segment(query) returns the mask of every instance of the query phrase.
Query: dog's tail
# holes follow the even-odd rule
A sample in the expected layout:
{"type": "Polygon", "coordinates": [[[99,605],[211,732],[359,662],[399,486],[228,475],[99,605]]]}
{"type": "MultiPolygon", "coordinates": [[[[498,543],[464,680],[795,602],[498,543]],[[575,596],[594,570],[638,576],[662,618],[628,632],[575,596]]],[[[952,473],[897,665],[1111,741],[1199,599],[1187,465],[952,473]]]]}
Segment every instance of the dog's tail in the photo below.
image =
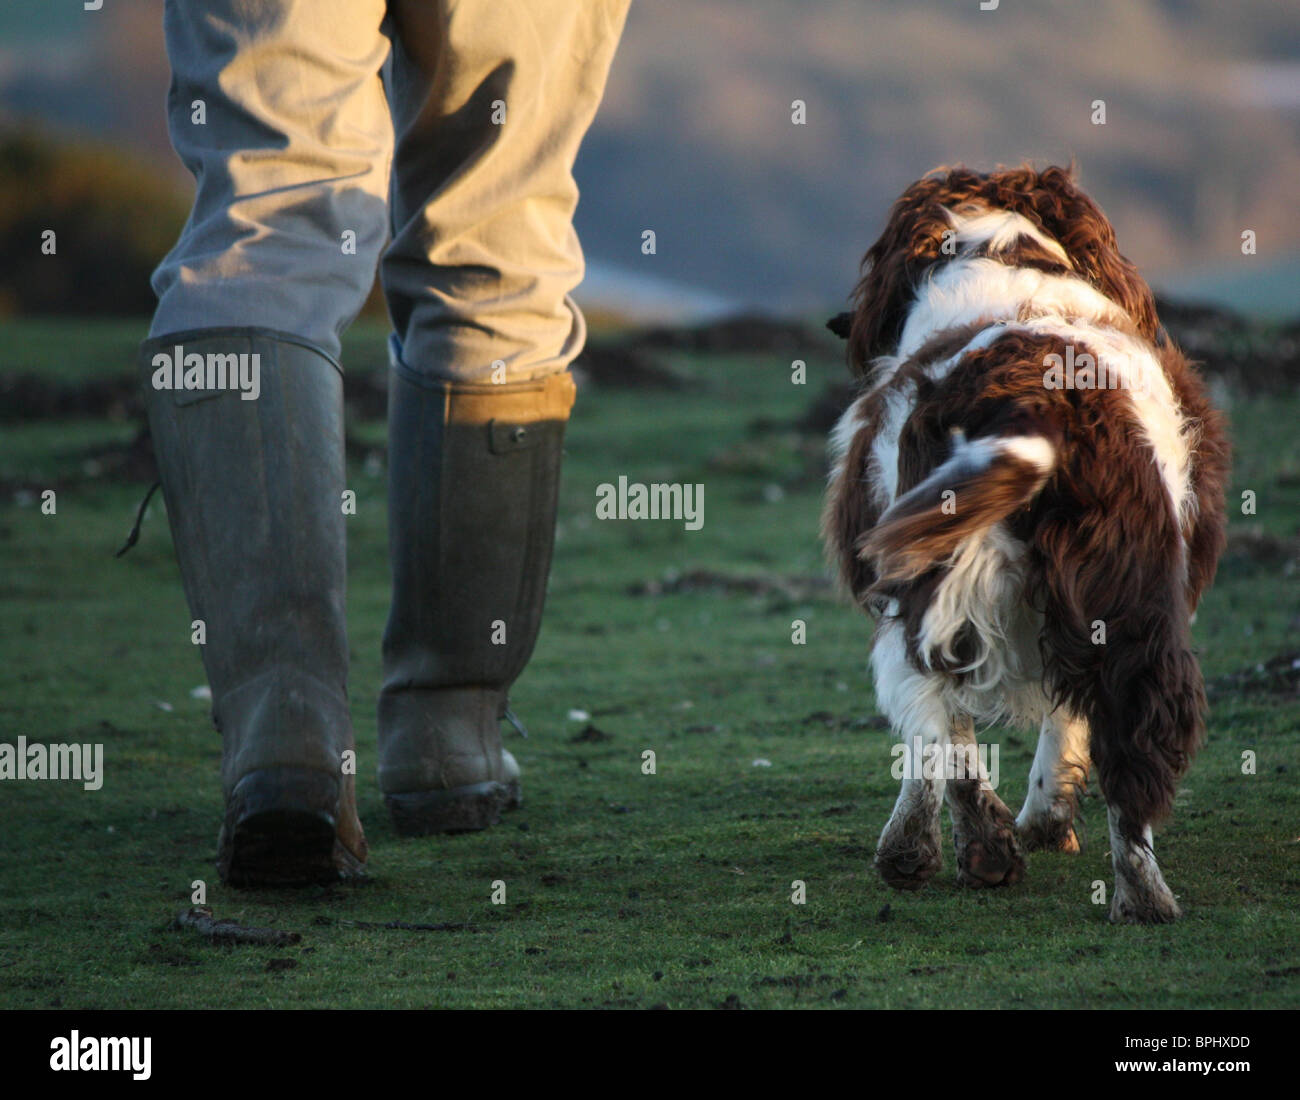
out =
{"type": "Polygon", "coordinates": [[[983,532],[1031,501],[1041,490],[1058,466],[1058,443],[1048,428],[1023,434],[978,437],[970,440],[955,430],[952,455],[915,486],[895,500],[861,542],[860,555],[874,562],[878,585],[908,581],[947,561],[964,541],[983,532]]]}

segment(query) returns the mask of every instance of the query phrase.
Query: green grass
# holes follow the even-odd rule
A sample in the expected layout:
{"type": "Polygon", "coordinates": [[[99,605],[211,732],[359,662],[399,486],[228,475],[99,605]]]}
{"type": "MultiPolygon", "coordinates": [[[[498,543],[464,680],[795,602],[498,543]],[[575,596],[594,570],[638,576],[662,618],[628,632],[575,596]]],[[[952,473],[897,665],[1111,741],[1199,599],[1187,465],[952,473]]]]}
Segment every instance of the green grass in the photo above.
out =
{"type": "MultiPolygon", "coordinates": [[[[135,551],[114,560],[142,487],[80,477],[60,491],[55,516],[9,494],[0,505],[0,703],[4,740],[103,742],[106,781],[96,793],[71,783],[4,782],[0,875],[0,1007],[838,1006],[843,1007],[1282,1007],[1300,1002],[1294,899],[1300,886],[1300,708],[1294,698],[1228,693],[1215,698],[1209,743],[1186,780],[1156,850],[1187,917],[1171,928],[1111,927],[1091,897],[1094,880],[1111,881],[1103,804],[1092,796],[1082,806],[1089,842],[1082,856],[1034,854],[1022,885],[988,894],[958,890],[949,846],[944,873],[917,895],[890,892],[871,870],[872,848],[894,798],[888,735],[878,728],[866,671],[870,624],[814,584],[756,594],[719,586],[659,595],[634,594],[637,585],[702,568],[735,577],[819,577],[820,440],[753,423],[791,421],[842,368],[833,356],[811,357],[809,385],[791,386],[788,357],[674,358],[702,387],[684,394],[584,391],[571,428],[548,616],[535,657],[513,696],[533,738],[508,740],[525,770],[525,807],[477,836],[400,840],[387,822],[373,776],[380,636],[388,598],[382,477],[352,470],[360,508],[350,522],[351,689],[360,760],[359,798],[372,852],[369,884],[285,894],[229,891],[215,880],[219,740],[191,689],[203,683],[161,505],[154,503],[135,551]],[[595,486],[620,476],[705,483],[705,527],[594,520],[595,486]],[[201,878],[216,916],[301,932],[296,948],[221,948],[167,927],[201,878]],[[575,743],[570,708],[586,709],[608,741],[575,743]],[[395,920],[468,925],[460,931],[418,932],[357,927],[395,920]],[[808,622],[807,645],[791,645],[791,620],[808,622]],[[643,750],[656,751],[657,775],[641,774],[643,750]],[[806,882],[807,904],[790,904],[793,881],[806,882]],[[1257,775],[1240,771],[1245,749],[1258,754],[1257,775]],[[495,880],[506,882],[506,905],[490,902],[495,880]]],[[[1235,559],[1204,602],[1195,631],[1210,680],[1300,647],[1294,575],[1235,559]]],[[[1239,454],[1232,499],[1254,488],[1260,513],[1233,522],[1290,538],[1300,519],[1300,399],[1233,404],[1239,454]]],[[[105,421],[4,426],[0,478],[30,484],[76,474],[87,446],[130,439],[132,425],[105,421]]],[[[63,329],[11,324],[0,374],[57,360],[63,329]]],[[[1000,731],[1002,797],[1018,808],[1033,749],[1031,734],[1000,731]]],[[[101,345],[117,360],[140,326],[120,324],[74,330],[84,375],[101,345]]],[[[382,333],[373,327],[351,333],[348,361],[378,362],[382,333]]],[[[379,441],[382,426],[361,424],[354,435],[379,441]]]]}

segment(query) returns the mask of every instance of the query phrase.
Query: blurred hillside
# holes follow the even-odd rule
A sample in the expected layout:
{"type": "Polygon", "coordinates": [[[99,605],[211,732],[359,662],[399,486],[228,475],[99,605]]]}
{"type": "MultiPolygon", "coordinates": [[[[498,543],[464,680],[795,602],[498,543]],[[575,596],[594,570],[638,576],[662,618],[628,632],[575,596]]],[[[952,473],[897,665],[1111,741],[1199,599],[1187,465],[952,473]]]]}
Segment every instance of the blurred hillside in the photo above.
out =
{"type": "MultiPolygon", "coordinates": [[[[996,11],[980,12],[977,0],[641,0],[635,3],[602,111],[581,156],[579,227],[594,265],[586,297],[635,297],[638,286],[699,288],[720,301],[791,314],[841,300],[891,200],[913,178],[937,164],[1078,160],[1085,185],[1115,220],[1123,248],[1159,285],[1277,313],[1296,313],[1300,230],[1291,208],[1300,187],[1300,13],[1278,0],[1090,0],[1004,0],[996,11]],[[1258,256],[1241,256],[1240,232],[1257,232],[1258,256]],[[657,255],[640,255],[641,231],[656,231],[657,255]],[[807,125],[791,125],[791,102],[807,103],[807,125]],[[1096,98],[1106,100],[1107,124],[1090,121],[1096,98]]],[[[162,106],[168,78],[161,36],[161,0],[109,3],[100,11],[22,0],[0,8],[0,113],[54,130],[123,143],[147,158],[152,174],[189,186],[167,143],[162,106]]]]}

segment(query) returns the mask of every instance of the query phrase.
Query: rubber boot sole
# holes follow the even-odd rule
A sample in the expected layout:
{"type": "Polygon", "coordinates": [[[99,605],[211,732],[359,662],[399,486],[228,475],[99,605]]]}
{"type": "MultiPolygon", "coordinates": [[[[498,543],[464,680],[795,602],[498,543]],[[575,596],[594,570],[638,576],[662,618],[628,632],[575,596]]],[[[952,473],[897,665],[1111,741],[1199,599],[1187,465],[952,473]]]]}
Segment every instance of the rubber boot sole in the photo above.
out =
{"type": "Polygon", "coordinates": [[[269,768],[253,771],[240,780],[228,800],[219,845],[218,862],[222,880],[234,887],[295,887],[335,882],[347,876],[337,864],[335,853],[340,780],[327,774],[290,768],[269,768]]]}
{"type": "Polygon", "coordinates": [[[401,836],[413,836],[480,831],[499,823],[503,812],[517,808],[521,805],[520,783],[516,780],[506,783],[490,781],[450,789],[390,794],[384,797],[395,829],[401,836]]]}

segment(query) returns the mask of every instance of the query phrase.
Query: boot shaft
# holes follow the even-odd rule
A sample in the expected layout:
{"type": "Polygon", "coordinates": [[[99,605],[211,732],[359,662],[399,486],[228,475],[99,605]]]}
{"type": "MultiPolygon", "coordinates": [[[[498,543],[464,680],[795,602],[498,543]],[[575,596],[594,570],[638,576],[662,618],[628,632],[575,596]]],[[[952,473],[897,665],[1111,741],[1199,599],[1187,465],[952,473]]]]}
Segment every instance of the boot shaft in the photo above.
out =
{"type": "Polygon", "coordinates": [[[530,657],[539,629],[552,553],[564,431],[576,389],[567,372],[533,382],[496,385],[471,385],[420,379],[399,364],[389,376],[389,537],[394,597],[384,639],[385,689],[477,686],[505,689],[519,676],[530,657]]]}
{"type": "Polygon", "coordinates": [[[203,622],[202,656],[213,695],[213,717],[225,740],[223,778],[227,794],[244,774],[259,766],[301,766],[338,774],[339,753],[352,744],[346,696],[348,654],[345,622],[346,560],[342,494],[345,476],[341,372],[335,363],[310,345],[258,329],[209,329],[147,341],[141,348],[141,368],[147,411],[175,548],[192,617],[203,622]],[[239,377],[254,386],[191,388],[186,384],[221,382],[220,366],[242,361],[239,377]]]}

